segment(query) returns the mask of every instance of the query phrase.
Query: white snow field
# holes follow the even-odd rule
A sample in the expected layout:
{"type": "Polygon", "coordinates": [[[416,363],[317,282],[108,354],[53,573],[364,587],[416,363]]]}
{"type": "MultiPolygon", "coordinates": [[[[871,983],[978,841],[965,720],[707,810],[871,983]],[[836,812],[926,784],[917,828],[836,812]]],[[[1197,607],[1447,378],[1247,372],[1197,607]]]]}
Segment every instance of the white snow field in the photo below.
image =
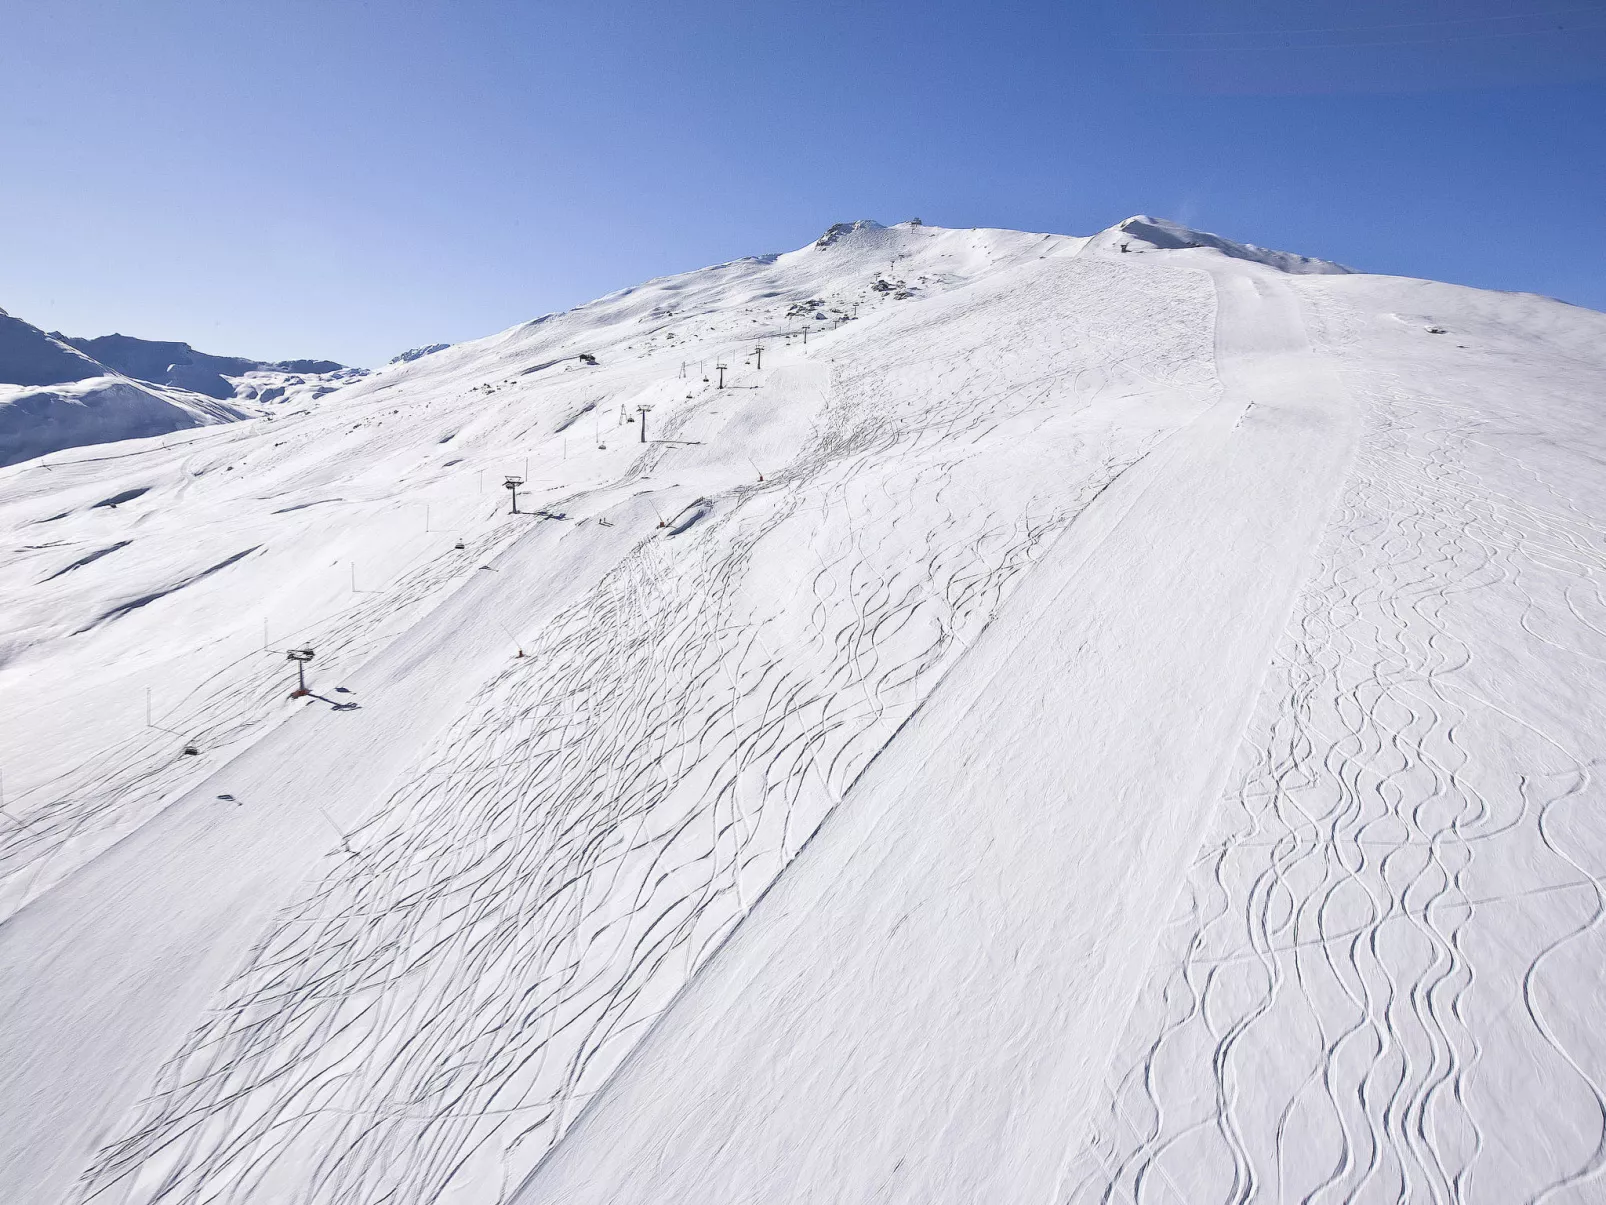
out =
{"type": "Polygon", "coordinates": [[[799,250],[665,278],[483,340],[404,359],[336,392],[234,424],[73,450],[0,470],[0,1201],[45,1205],[544,1205],[548,1202],[1582,1202],[1606,1199],[1606,820],[1598,777],[1606,719],[1606,316],[1545,300],[1365,274],[1139,217],[1091,238],[854,222],[799,250]],[[285,651],[313,647],[304,700],[285,651]],[[512,515],[503,477],[526,479],[512,515]]]}

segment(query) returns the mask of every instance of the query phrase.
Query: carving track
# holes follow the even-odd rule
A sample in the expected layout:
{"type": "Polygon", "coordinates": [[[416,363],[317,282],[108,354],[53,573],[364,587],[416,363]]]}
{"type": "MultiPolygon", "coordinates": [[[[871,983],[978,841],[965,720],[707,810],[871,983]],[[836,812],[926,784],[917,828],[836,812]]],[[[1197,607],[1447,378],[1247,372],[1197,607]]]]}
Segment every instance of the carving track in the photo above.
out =
{"type": "MultiPolygon", "coordinates": [[[[1086,1138],[1072,1128],[1072,1202],[1214,1205],[1258,1201],[1598,1201],[1606,1158],[1606,1056],[1598,1029],[1605,902],[1598,830],[1604,558],[1598,468],[1599,420],[1584,409],[1571,422],[1564,376],[1502,379],[1482,363],[1458,370],[1427,351],[1399,350],[1396,324],[1361,282],[1309,286],[1328,342],[1367,413],[1362,449],[1287,629],[1225,791],[1221,814],[1187,874],[1086,1138]]],[[[1501,335],[1478,327],[1477,294],[1435,297],[1469,342],[1501,335]]],[[[1587,396],[1599,376],[1580,376],[1576,396],[1587,396]]]]}

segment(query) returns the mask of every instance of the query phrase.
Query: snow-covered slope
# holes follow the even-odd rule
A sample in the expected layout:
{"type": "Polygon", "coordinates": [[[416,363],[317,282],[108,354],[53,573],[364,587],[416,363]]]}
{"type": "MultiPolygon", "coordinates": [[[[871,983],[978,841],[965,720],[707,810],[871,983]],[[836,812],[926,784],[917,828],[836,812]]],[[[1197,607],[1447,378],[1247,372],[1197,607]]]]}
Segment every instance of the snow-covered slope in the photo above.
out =
{"type": "Polygon", "coordinates": [[[615,1202],[1589,1199],[1603,1166],[1599,791],[1606,509],[1599,402],[1606,317],[1545,300],[1356,274],[1141,217],[1090,238],[850,222],[802,249],[657,280],[480,341],[403,359],[333,394],[234,423],[0,469],[0,756],[7,827],[0,831],[0,1197],[31,1202],[615,1202]],[[285,650],[314,649],[302,700],[285,650]]]}

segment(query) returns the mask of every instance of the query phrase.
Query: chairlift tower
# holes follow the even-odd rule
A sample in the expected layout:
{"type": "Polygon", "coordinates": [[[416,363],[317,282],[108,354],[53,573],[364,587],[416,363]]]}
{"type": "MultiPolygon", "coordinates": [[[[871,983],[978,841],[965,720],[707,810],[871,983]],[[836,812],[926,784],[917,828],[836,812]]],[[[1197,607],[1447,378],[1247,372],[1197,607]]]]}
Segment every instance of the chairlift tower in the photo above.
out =
{"type": "Polygon", "coordinates": [[[727,365],[723,363],[716,363],[716,369],[719,375],[717,388],[724,389],[724,374],[727,369],[727,365]]]}
{"type": "Polygon", "coordinates": [[[523,478],[516,476],[509,476],[505,478],[504,485],[511,493],[511,513],[517,514],[517,488],[525,483],[523,478]]]}
{"type": "Polygon", "coordinates": [[[643,444],[647,442],[647,415],[653,407],[647,404],[638,404],[637,409],[641,416],[640,420],[639,441],[643,444]]]}
{"type": "Polygon", "coordinates": [[[762,370],[762,356],[763,348],[761,343],[755,345],[753,353],[756,359],[756,368],[762,370]]]}
{"type": "Polygon", "coordinates": [[[305,664],[314,659],[314,651],[311,647],[287,650],[287,660],[295,664],[298,672],[298,688],[292,693],[291,698],[306,697],[309,693],[305,683],[305,664]]]}

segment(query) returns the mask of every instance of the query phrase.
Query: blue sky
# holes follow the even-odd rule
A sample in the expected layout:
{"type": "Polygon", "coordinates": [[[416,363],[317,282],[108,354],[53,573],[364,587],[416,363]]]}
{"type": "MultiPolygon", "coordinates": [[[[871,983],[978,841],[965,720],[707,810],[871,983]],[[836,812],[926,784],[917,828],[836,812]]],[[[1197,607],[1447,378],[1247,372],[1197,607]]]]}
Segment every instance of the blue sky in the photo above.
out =
{"type": "Polygon", "coordinates": [[[265,357],[324,356],[370,365],[412,345],[477,337],[655,275],[802,244],[832,222],[861,217],[1088,233],[1140,211],[1374,271],[1539,292],[1606,310],[1606,0],[1417,0],[1017,3],[492,3],[351,2],[12,1],[0,40],[0,306],[47,329],[185,339],[208,351],[265,357]]]}

